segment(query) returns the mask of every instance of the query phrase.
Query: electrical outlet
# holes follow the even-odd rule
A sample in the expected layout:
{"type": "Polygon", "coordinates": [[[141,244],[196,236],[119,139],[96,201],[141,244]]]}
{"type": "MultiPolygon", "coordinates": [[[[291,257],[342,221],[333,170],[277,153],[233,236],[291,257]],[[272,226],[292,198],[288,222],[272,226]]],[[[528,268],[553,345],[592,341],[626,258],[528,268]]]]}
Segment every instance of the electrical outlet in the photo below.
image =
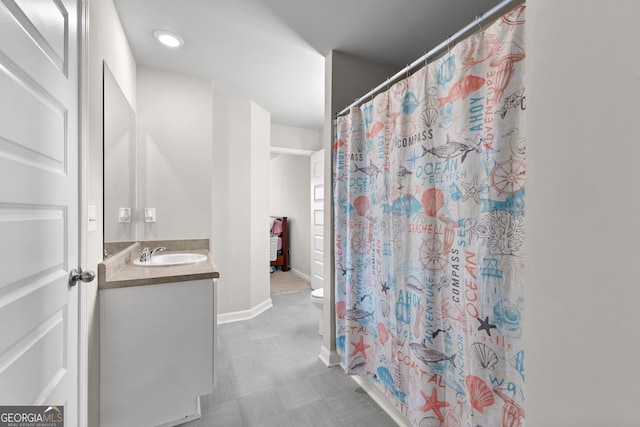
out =
{"type": "Polygon", "coordinates": [[[131,208],[126,207],[122,207],[120,208],[119,209],[118,222],[121,223],[131,223],[131,208]]]}
{"type": "Polygon", "coordinates": [[[144,208],[144,219],[146,223],[155,223],[156,221],[156,212],[155,208],[144,208]]]}

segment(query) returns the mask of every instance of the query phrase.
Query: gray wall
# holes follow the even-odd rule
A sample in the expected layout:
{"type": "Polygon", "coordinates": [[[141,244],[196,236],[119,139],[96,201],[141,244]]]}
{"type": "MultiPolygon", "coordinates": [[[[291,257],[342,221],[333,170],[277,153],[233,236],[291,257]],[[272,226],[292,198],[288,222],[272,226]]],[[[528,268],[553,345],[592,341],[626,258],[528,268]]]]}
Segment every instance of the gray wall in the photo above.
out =
{"type": "Polygon", "coordinates": [[[640,373],[635,367],[640,353],[640,311],[636,308],[640,298],[640,274],[636,268],[640,229],[632,224],[640,215],[640,202],[634,190],[640,180],[638,130],[640,87],[640,58],[638,51],[637,23],[640,19],[640,7],[636,0],[620,0],[606,4],[595,0],[536,0],[527,4],[527,87],[526,302],[525,312],[527,425],[553,427],[578,426],[638,426],[637,404],[639,395],[640,373]]]}
{"type": "Polygon", "coordinates": [[[213,179],[211,253],[221,275],[218,287],[218,310],[221,315],[252,310],[260,305],[266,306],[270,304],[269,274],[268,264],[269,254],[269,167],[270,115],[251,101],[214,92],[213,102],[213,179]]]}
{"type": "Polygon", "coordinates": [[[321,148],[320,131],[316,129],[303,128],[271,124],[271,147],[305,150],[317,151],[321,148]]]}
{"type": "MultiPolygon", "coordinates": [[[[133,108],[136,109],[136,64],[112,1],[108,0],[88,1],[89,9],[88,73],[87,79],[88,91],[88,136],[89,142],[87,188],[88,204],[96,206],[97,222],[96,231],[87,234],[87,269],[97,271],[97,264],[102,260],[103,230],[103,101],[102,81],[103,77],[103,61],[107,62],[114,76],[133,108]]],[[[88,351],[89,355],[88,366],[88,425],[93,426],[99,425],[100,396],[100,356],[99,311],[97,281],[84,285],[85,298],[88,314],[88,351]]]]}
{"type": "Polygon", "coordinates": [[[164,240],[209,238],[211,233],[212,157],[212,83],[205,79],[148,68],[139,67],[137,75],[138,103],[138,218],[142,218],[142,208],[156,208],[157,222],[153,223],[138,222],[138,240],[164,240]]]}

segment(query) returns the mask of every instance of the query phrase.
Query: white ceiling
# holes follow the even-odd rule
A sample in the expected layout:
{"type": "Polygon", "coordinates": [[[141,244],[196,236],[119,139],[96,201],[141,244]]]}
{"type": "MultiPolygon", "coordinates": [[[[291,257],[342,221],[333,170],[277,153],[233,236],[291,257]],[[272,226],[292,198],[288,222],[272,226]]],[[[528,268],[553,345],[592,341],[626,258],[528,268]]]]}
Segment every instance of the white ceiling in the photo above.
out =
{"type": "Polygon", "coordinates": [[[324,57],[333,49],[373,62],[391,66],[399,70],[496,5],[501,0],[114,0],[117,9],[138,65],[168,70],[207,78],[213,81],[214,90],[225,94],[252,100],[271,113],[272,122],[281,125],[320,129],[323,125],[324,105],[324,57]],[[157,44],[152,34],[155,29],[171,30],[181,35],[186,43],[179,49],[169,49],[157,44]]]}

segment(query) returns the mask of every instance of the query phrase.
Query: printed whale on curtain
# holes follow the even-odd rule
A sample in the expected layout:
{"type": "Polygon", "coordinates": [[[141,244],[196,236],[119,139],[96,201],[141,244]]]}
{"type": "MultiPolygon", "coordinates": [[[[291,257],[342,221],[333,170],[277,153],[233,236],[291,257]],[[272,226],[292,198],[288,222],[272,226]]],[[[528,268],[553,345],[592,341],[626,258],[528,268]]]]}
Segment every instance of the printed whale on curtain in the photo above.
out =
{"type": "Polygon", "coordinates": [[[525,378],[524,317],[524,251],[526,163],[524,5],[485,25],[476,33],[450,47],[449,52],[338,119],[334,127],[333,162],[336,347],[344,372],[368,378],[415,427],[524,427],[525,378]]]}
{"type": "Polygon", "coordinates": [[[368,312],[362,309],[358,308],[357,308],[355,304],[352,308],[346,310],[346,318],[349,320],[355,321],[359,321],[369,317],[373,315],[373,312],[368,312]]]}
{"type": "Polygon", "coordinates": [[[421,361],[425,364],[436,363],[446,361],[448,361],[452,363],[454,367],[456,367],[455,360],[456,354],[448,356],[436,350],[427,348],[426,345],[426,340],[421,343],[410,343],[409,345],[411,349],[421,361]]]}
{"type": "Polygon", "coordinates": [[[468,153],[474,151],[480,154],[481,150],[480,148],[481,140],[476,145],[472,145],[451,140],[449,135],[447,135],[447,140],[445,144],[425,150],[426,153],[429,153],[437,157],[448,160],[461,155],[461,162],[464,162],[468,153]]]}

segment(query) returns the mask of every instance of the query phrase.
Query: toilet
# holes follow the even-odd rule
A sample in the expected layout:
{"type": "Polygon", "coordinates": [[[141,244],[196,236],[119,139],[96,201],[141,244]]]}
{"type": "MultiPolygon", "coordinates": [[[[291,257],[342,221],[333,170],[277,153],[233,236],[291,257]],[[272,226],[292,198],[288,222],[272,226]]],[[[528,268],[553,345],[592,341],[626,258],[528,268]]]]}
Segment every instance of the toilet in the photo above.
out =
{"type": "Polygon", "coordinates": [[[312,303],[320,310],[319,320],[318,333],[319,335],[323,335],[322,331],[322,327],[323,315],[322,317],[323,309],[323,297],[324,297],[323,293],[324,289],[320,288],[318,289],[312,290],[310,298],[312,303]]]}

